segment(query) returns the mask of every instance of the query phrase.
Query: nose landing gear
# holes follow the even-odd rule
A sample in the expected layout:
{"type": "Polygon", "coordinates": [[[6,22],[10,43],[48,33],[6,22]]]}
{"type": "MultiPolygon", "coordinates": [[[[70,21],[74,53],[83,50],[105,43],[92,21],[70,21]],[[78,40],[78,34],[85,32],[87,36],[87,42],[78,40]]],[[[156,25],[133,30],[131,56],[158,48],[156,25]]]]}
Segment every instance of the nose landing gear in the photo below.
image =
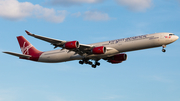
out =
{"type": "Polygon", "coordinates": [[[166,50],[164,49],[162,49],[162,52],[166,52],[166,50]]]}
{"type": "Polygon", "coordinates": [[[162,52],[166,52],[167,51],[163,48],[166,48],[166,45],[162,45],[163,49],[162,48],[162,52]]]}

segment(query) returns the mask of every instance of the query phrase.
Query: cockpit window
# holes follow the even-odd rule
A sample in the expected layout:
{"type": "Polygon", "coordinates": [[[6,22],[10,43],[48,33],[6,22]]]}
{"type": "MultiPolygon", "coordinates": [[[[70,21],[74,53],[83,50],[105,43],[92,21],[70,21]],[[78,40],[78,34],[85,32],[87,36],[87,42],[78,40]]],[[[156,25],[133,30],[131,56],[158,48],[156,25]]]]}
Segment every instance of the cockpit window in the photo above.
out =
{"type": "Polygon", "coordinates": [[[173,34],[169,34],[169,36],[175,35],[173,34]]]}

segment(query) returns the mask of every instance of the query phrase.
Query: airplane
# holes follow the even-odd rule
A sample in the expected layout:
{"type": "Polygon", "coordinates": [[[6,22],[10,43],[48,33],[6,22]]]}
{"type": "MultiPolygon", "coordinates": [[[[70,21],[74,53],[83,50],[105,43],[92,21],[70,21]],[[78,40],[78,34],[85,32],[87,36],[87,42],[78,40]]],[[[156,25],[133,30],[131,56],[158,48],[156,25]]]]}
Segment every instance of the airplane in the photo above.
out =
{"type": "Polygon", "coordinates": [[[61,49],[43,52],[38,50],[29,42],[22,36],[17,36],[17,39],[19,43],[21,50],[23,54],[16,53],[12,52],[8,52],[6,51],[2,53],[4,53],[16,56],[22,59],[30,60],[40,62],[50,63],[67,62],[65,61],[79,60],[79,64],[88,64],[92,66],[94,68],[96,68],[96,66],[100,66],[100,62],[97,62],[101,59],[113,64],[117,64],[127,60],[127,54],[124,53],[126,52],[138,50],[152,48],[158,47],[162,47],[162,52],[166,52],[165,48],[167,47],[165,46],[176,41],[179,37],[176,35],[172,33],[166,33],[168,32],[150,34],[137,36],[113,40],[97,43],[85,45],[86,44],[80,44],[79,41],[67,41],[54,39],[46,37],[33,34],[25,30],[26,34],[28,35],[41,40],[51,43],[54,47],[55,48],[60,47],[61,49]],[[95,62],[93,64],[92,60],[93,61],[95,62]]]}

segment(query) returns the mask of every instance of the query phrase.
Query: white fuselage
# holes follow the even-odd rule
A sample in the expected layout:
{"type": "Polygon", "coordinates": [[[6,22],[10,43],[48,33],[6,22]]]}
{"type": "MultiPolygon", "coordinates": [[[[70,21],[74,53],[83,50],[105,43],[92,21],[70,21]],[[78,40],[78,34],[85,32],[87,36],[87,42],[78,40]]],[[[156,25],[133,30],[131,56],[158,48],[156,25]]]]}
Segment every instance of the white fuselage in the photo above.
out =
{"type": "Polygon", "coordinates": [[[107,48],[107,52],[105,54],[91,55],[86,55],[82,56],[78,54],[75,54],[75,52],[64,49],[63,50],[61,49],[50,51],[45,52],[41,54],[38,61],[41,62],[62,62],[74,60],[80,60],[84,58],[95,59],[99,58],[108,57],[115,55],[119,53],[125,52],[138,50],[150,48],[157,47],[164,45],[170,44],[178,39],[178,36],[174,35],[173,35],[169,37],[169,35],[172,33],[156,33],[154,34],[150,34],[133,37],[126,38],[114,40],[98,43],[91,44],[89,45],[100,46],[104,46],[107,48]]]}

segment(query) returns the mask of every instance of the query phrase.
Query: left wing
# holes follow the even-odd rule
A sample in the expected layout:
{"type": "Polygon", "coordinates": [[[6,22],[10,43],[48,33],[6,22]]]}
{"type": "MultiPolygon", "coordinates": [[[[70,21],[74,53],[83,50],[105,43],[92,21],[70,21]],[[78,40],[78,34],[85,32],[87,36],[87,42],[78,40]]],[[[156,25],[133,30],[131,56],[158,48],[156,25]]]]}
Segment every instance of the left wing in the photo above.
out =
{"type": "Polygon", "coordinates": [[[86,54],[90,54],[92,49],[96,46],[91,45],[79,44],[79,43],[77,40],[76,42],[78,46],[78,48],[71,48],[73,49],[69,48],[65,48],[65,46],[64,45],[69,42],[71,45],[72,43],[73,42],[74,44],[75,41],[67,41],[54,39],[41,36],[37,35],[31,33],[26,30],[25,32],[29,35],[36,38],[50,43],[55,46],[54,48],[60,47],[64,49],[68,49],[69,51],[73,51],[77,53],[78,54],[82,55],[86,54]]]}

